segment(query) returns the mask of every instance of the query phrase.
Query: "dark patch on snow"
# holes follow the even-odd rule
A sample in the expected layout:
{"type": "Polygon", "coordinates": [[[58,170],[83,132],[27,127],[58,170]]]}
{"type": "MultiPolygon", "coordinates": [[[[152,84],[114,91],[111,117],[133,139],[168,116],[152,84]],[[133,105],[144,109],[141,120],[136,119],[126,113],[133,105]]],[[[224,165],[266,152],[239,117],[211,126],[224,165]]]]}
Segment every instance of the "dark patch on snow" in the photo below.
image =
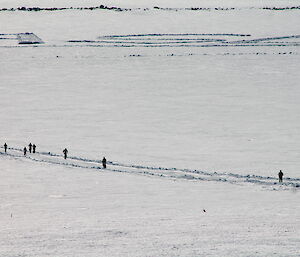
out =
{"type": "Polygon", "coordinates": [[[110,7],[102,5],[99,6],[83,7],[54,7],[50,8],[36,7],[26,7],[8,8],[4,8],[0,9],[0,11],[26,11],[31,12],[50,11],[56,11],[75,10],[91,10],[89,11],[103,9],[107,10],[122,11],[130,11],[133,9],[127,8],[113,7],[115,6],[110,7]]]}
{"type": "Polygon", "coordinates": [[[100,6],[80,7],[53,7],[49,8],[37,7],[24,7],[26,6],[14,8],[1,8],[0,11],[7,11],[11,12],[18,11],[37,12],[46,11],[51,12],[56,11],[77,10],[82,11],[89,10],[87,11],[102,10],[108,10],[121,12],[124,11],[148,11],[152,10],[171,11],[222,11],[248,10],[256,9],[260,10],[277,11],[295,10],[299,10],[300,6],[275,7],[248,7],[244,8],[234,7],[191,7],[185,8],[163,7],[155,6],[152,8],[127,8],[112,6],[98,5],[100,6]]]}

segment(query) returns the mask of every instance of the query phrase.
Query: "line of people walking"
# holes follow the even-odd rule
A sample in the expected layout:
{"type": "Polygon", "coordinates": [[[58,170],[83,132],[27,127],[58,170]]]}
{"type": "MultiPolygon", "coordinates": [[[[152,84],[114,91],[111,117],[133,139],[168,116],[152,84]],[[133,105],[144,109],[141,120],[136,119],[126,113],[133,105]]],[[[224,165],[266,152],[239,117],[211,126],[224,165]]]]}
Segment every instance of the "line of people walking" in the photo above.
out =
{"type": "MultiPolygon", "coordinates": [[[[26,156],[27,152],[29,149],[29,153],[36,153],[36,145],[31,143],[28,146],[28,150],[27,149],[25,146],[23,150],[24,156],[26,156]]],[[[281,169],[278,174],[279,182],[280,183],[284,182],[283,181],[283,173],[281,169]]],[[[104,156],[101,162],[102,162],[103,169],[106,169],[107,161],[105,157],[104,156]]],[[[62,151],[64,155],[64,159],[67,159],[68,152],[67,148],[66,148],[62,151]]],[[[4,150],[6,154],[8,147],[6,143],[4,145],[4,150]]]]}
{"type": "MultiPolygon", "coordinates": [[[[31,143],[29,143],[28,148],[28,150],[25,146],[23,149],[23,153],[25,157],[26,156],[28,151],[30,152],[28,153],[36,153],[36,145],[31,143]]],[[[103,157],[102,162],[101,160],[103,168],[106,169],[107,161],[105,157],[103,157]]],[[[67,159],[68,151],[66,147],[63,151],[64,157],[64,159],[67,159]]],[[[4,145],[4,150],[6,154],[7,152],[8,146],[6,142],[4,145]]]]}
{"type": "MultiPolygon", "coordinates": [[[[31,153],[35,153],[36,151],[36,145],[31,143],[28,145],[28,149],[27,151],[27,149],[25,146],[23,149],[24,156],[26,156],[27,152],[29,149],[30,154],[31,153]]],[[[4,145],[4,150],[6,154],[8,147],[7,143],[6,142],[4,145]]]]}
{"type": "MultiPolygon", "coordinates": [[[[107,161],[105,157],[103,157],[102,162],[101,160],[103,168],[106,169],[106,167],[107,161]]],[[[68,151],[66,147],[62,152],[63,152],[64,156],[64,159],[68,159],[67,158],[68,151]]]]}

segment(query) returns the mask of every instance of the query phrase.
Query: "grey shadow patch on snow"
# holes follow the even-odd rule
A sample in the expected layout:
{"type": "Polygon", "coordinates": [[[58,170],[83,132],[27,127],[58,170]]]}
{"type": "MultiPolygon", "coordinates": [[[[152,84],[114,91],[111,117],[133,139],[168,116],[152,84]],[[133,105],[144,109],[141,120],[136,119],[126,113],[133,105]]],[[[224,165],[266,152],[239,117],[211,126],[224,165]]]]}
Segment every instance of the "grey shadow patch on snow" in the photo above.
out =
{"type": "MultiPolygon", "coordinates": [[[[0,38],[1,42],[12,41],[18,42],[19,45],[29,45],[44,44],[44,41],[36,35],[34,33],[28,32],[24,32],[26,33],[22,33],[6,34],[0,34],[0,38]]],[[[9,45],[6,47],[11,47],[15,45],[13,45],[9,42],[9,45]]]]}
{"type": "Polygon", "coordinates": [[[25,33],[18,33],[17,35],[17,39],[20,45],[21,44],[42,44],[44,43],[41,38],[40,38],[33,33],[28,33],[29,32],[25,33]]]}
{"type": "Polygon", "coordinates": [[[104,232],[105,236],[116,237],[122,237],[128,235],[128,232],[116,230],[105,230],[104,232]]]}

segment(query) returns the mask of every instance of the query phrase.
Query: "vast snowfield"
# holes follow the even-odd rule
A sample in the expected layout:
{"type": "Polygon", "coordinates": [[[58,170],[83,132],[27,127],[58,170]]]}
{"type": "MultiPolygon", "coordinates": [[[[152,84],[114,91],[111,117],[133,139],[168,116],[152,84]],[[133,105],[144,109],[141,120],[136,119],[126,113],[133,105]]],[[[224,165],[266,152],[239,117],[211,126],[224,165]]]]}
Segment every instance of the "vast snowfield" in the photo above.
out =
{"type": "Polygon", "coordinates": [[[9,148],[7,153],[0,147],[0,257],[27,256],[131,256],[135,257],[172,256],[264,256],[289,257],[300,256],[300,117],[299,110],[300,88],[300,22],[300,1],[161,1],[75,1],[57,0],[29,1],[0,1],[0,130],[1,146],[6,142],[9,148]],[[29,142],[37,144],[37,153],[23,156],[22,150],[29,142]],[[104,155],[108,160],[108,169],[102,170],[100,161],[104,155]],[[284,174],[283,183],[278,183],[277,174],[281,168],[284,174]],[[61,153],[67,146],[70,158],[64,160],[61,153]],[[30,38],[41,44],[28,44],[30,38]],[[39,6],[38,12],[27,9],[39,6]],[[50,8],[67,8],[63,10],[50,10],[50,8]],[[97,7],[88,10],[79,7],[97,7]]]}

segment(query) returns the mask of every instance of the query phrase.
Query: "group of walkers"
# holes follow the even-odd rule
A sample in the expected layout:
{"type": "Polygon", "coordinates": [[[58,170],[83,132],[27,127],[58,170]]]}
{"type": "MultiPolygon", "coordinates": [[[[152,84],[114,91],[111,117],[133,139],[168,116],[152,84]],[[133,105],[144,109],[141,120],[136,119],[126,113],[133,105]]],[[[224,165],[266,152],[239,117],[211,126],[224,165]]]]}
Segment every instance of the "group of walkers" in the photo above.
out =
{"type": "Polygon", "coordinates": [[[28,149],[27,151],[27,149],[25,146],[23,150],[24,156],[26,156],[28,150],[29,151],[29,153],[35,153],[36,151],[36,145],[31,143],[28,145],[28,149]]]}
{"type": "MultiPolygon", "coordinates": [[[[30,152],[28,153],[36,153],[36,145],[31,143],[28,146],[28,150],[27,150],[26,146],[25,148],[24,146],[23,151],[24,156],[26,156],[27,152],[28,151],[30,152]]],[[[107,161],[105,157],[103,157],[102,162],[101,160],[103,168],[106,169],[106,167],[107,161]]],[[[66,147],[63,151],[64,157],[64,159],[68,159],[67,158],[68,151],[66,147]]],[[[7,152],[8,146],[5,142],[4,147],[5,154],[7,152]]]]}
{"type": "MultiPolygon", "coordinates": [[[[23,149],[24,156],[26,156],[27,152],[28,151],[31,153],[35,153],[36,151],[36,145],[31,143],[28,145],[28,150],[27,149],[25,146],[23,149]]],[[[4,147],[5,154],[7,152],[8,146],[5,142],[4,147]]]]}

